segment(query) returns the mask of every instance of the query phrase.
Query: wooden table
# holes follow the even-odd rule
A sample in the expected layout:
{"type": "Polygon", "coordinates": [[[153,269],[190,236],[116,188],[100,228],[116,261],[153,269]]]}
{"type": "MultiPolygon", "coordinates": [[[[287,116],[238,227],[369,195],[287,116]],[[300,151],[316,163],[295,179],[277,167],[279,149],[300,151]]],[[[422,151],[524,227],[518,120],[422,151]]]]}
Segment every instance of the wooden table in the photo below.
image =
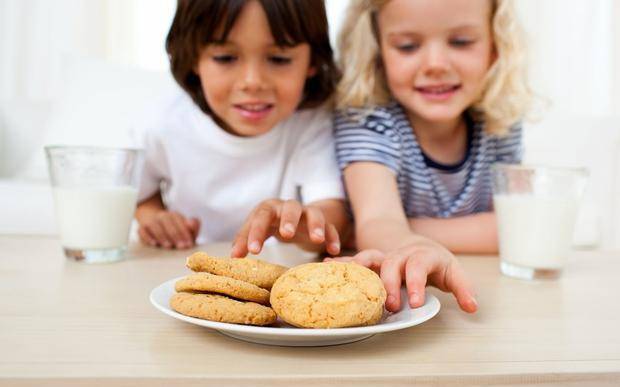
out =
{"type": "MultiPolygon", "coordinates": [[[[73,262],[63,258],[57,239],[44,237],[0,236],[0,386],[187,386],[210,385],[216,386],[379,385],[497,385],[546,385],[551,382],[567,386],[620,385],[620,253],[578,252],[571,255],[565,275],[559,280],[543,282],[516,280],[499,275],[497,257],[460,257],[477,284],[480,312],[472,316],[460,312],[452,298],[434,289],[429,290],[440,299],[443,307],[437,316],[424,324],[401,331],[377,335],[358,343],[329,347],[301,348],[273,347],[237,341],[211,330],[178,321],[160,313],[149,304],[148,295],[151,289],[168,279],[185,274],[184,261],[187,252],[165,251],[133,246],[128,260],[112,264],[92,265],[73,262]]],[[[226,246],[216,245],[205,248],[214,253],[226,253],[226,246]]],[[[284,248],[282,255],[292,254],[284,248]]]]}

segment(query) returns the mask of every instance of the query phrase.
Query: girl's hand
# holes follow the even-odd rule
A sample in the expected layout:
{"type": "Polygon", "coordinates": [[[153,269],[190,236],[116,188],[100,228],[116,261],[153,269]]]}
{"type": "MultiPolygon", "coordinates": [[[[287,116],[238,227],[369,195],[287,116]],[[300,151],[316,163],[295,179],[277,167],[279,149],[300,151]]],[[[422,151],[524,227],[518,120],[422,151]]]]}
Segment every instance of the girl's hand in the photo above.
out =
{"type": "Polygon", "coordinates": [[[355,262],[371,269],[379,274],[383,282],[387,292],[386,308],[390,311],[395,312],[401,309],[400,291],[401,285],[404,279],[408,294],[410,307],[414,308],[422,306],[425,301],[425,288],[427,284],[434,286],[443,291],[453,293],[461,309],[471,314],[477,310],[477,302],[474,297],[474,292],[469,280],[455,257],[446,249],[431,241],[426,242],[411,244],[386,254],[376,250],[365,250],[352,257],[326,258],[325,261],[355,262]]]}
{"type": "Polygon", "coordinates": [[[200,221],[195,218],[189,219],[178,213],[165,210],[159,210],[146,215],[141,216],[139,220],[140,225],[139,234],[141,241],[145,244],[152,246],[157,246],[169,249],[171,248],[183,249],[193,247],[200,228],[200,221]]]}
{"type": "Polygon", "coordinates": [[[283,241],[309,245],[324,245],[327,252],[334,255],[340,253],[340,241],[338,232],[334,224],[327,223],[323,211],[319,208],[311,205],[305,206],[294,200],[288,200],[270,199],[262,202],[252,211],[238,233],[234,241],[231,254],[232,257],[244,257],[249,253],[258,254],[261,250],[264,242],[269,236],[274,236],[283,241]]]}

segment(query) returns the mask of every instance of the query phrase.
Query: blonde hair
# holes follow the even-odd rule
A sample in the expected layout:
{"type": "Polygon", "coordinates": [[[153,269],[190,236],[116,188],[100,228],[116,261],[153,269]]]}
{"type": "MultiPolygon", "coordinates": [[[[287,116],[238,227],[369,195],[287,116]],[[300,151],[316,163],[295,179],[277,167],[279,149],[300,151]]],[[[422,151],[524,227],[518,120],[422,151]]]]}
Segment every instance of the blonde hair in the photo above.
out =
{"type": "MultiPolygon", "coordinates": [[[[527,83],[523,32],[517,18],[512,0],[492,0],[491,30],[497,58],[488,71],[485,79],[482,93],[469,109],[476,119],[485,121],[485,131],[490,134],[506,134],[510,127],[526,116],[532,102],[532,93],[527,83]]],[[[348,107],[369,109],[388,103],[391,98],[381,61],[375,21],[376,13],[390,0],[352,0],[339,39],[340,64],[343,71],[342,77],[337,87],[337,108],[343,109],[348,107]]]]}

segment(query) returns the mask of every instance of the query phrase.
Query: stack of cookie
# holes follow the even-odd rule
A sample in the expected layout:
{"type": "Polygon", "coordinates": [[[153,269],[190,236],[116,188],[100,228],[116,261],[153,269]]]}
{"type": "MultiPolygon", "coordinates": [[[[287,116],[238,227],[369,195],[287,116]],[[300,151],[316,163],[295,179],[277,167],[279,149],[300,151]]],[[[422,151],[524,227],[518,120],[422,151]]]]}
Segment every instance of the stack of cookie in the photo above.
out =
{"type": "Polygon", "coordinates": [[[276,321],[277,315],[269,305],[270,297],[270,290],[275,282],[288,268],[258,260],[246,258],[240,259],[211,257],[204,253],[199,252],[191,255],[187,260],[187,265],[194,273],[178,281],[175,285],[176,292],[170,300],[171,308],[184,315],[213,321],[242,324],[257,325],[269,325],[276,321]]]}

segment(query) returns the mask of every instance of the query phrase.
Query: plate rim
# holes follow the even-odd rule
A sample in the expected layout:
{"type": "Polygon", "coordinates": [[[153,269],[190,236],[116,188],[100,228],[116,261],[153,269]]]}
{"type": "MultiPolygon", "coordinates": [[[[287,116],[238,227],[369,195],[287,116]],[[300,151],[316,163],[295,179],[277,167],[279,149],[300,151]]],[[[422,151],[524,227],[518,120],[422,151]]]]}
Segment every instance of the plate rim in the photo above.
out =
{"type": "MultiPolygon", "coordinates": [[[[161,305],[155,298],[157,293],[163,291],[165,287],[172,287],[174,290],[174,283],[185,276],[181,276],[166,281],[153,288],[149,294],[149,299],[151,303],[156,309],[165,314],[176,319],[196,325],[220,331],[224,331],[245,334],[259,334],[271,336],[288,336],[293,337],[297,336],[316,337],[362,335],[374,334],[388,332],[407,328],[424,323],[437,315],[441,309],[441,305],[437,297],[426,291],[426,297],[425,304],[417,309],[428,309],[428,311],[422,316],[408,320],[367,326],[338,328],[306,328],[257,326],[219,322],[186,316],[173,310],[168,306],[161,305]]],[[[411,308],[405,303],[402,308],[411,308]]]]}

